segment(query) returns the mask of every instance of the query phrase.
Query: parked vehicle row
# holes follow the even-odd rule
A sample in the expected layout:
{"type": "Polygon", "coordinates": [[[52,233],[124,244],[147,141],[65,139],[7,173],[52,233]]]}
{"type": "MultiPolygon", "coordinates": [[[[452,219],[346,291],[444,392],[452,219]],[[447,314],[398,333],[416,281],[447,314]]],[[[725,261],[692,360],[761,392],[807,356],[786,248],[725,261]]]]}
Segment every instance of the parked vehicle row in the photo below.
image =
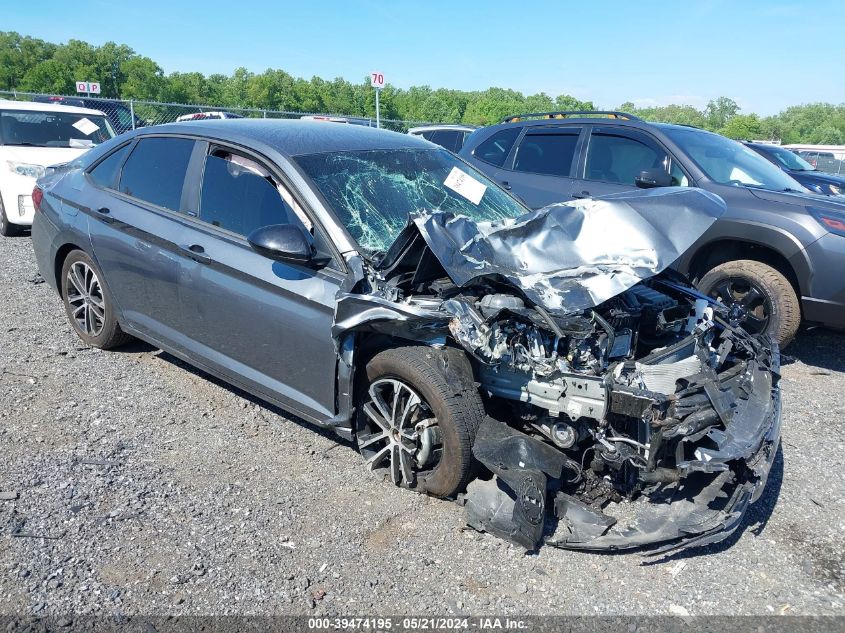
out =
{"type": "MultiPolygon", "coordinates": [[[[534,208],[567,200],[612,196],[636,190],[670,186],[699,188],[716,194],[727,203],[727,212],[708,229],[674,265],[693,280],[702,291],[726,304],[733,313],[741,315],[748,330],[769,333],[783,345],[793,338],[802,320],[839,328],[845,327],[845,290],[838,273],[845,265],[845,199],[812,195],[808,189],[748,147],[713,133],[690,127],[646,122],[626,113],[564,112],[517,116],[473,133],[459,155],[534,208]]],[[[682,220],[668,217],[667,222],[682,220]]]]}
{"type": "Polygon", "coordinates": [[[90,148],[112,138],[115,130],[101,111],[84,108],[51,104],[0,100],[0,235],[7,236],[17,234],[32,224],[34,213],[32,193],[37,179],[45,174],[49,166],[74,160],[90,148]]]}
{"type": "MultiPolygon", "coordinates": [[[[242,119],[193,121],[139,129],[103,143],[67,167],[41,177],[33,194],[36,210],[32,238],[40,273],[61,298],[70,323],[85,344],[110,349],[137,337],[298,416],[354,438],[367,467],[397,485],[444,498],[463,492],[467,523],[533,550],[543,542],[574,549],[683,548],[721,541],[737,529],[748,506],[762,494],[780,439],[779,347],[766,334],[745,332],[736,312],[700,294],[668,266],[703,232],[721,220],[726,206],[715,194],[690,187],[639,192],[569,206],[553,205],[534,213],[492,180],[454,154],[420,138],[352,125],[320,125],[303,121],[242,119]],[[474,480],[473,458],[487,468],[474,480]],[[629,518],[615,525],[622,507],[629,518]]],[[[521,126],[512,144],[521,147],[521,126]]]]}
{"type": "Polygon", "coordinates": [[[746,142],[744,144],[758,153],[788,174],[812,192],[824,195],[845,196],[845,176],[839,176],[821,171],[802,157],[801,152],[794,152],[778,145],[760,143],[746,142]]]}

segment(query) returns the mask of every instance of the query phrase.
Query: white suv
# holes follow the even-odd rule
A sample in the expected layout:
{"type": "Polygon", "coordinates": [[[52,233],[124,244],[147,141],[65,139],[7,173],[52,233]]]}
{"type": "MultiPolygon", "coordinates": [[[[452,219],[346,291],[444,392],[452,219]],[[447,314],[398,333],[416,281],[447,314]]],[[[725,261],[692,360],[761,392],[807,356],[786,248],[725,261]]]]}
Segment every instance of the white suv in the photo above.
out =
{"type": "Polygon", "coordinates": [[[93,146],[114,137],[114,131],[102,112],[84,108],[51,104],[0,100],[0,234],[7,236],[20,233],[22,228],[33,223],[34,209],[31,196],[37,178],[44,175],[48,166],[72,161],[93,146]]]}

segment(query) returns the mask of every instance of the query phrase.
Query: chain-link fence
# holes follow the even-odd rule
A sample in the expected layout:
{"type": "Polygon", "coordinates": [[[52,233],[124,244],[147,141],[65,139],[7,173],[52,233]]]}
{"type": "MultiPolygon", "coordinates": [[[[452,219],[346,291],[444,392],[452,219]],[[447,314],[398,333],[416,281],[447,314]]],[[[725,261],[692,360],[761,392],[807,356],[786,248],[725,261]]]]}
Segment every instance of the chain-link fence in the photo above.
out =
{"type": "MultiPolygon", "coordinates": [[[[0,91],[0,99],[55,103],[95,109],[105,114],[118,134],[140,127],[178,121],[208,118],[273,118],[296,119],[305,117],[339,121],[376,127],[376,119],[338,114],[282,111],[265,109],[236,108],[208,105],[193,105],[147,101],[106,99],[97,97],[77,95],[73,96],[51,95],[23,92],[0,91]]],[[[411,127],[427,124],[424,122],[381,118],[380,123],[382,128],[404,133],[411,127]]]]}

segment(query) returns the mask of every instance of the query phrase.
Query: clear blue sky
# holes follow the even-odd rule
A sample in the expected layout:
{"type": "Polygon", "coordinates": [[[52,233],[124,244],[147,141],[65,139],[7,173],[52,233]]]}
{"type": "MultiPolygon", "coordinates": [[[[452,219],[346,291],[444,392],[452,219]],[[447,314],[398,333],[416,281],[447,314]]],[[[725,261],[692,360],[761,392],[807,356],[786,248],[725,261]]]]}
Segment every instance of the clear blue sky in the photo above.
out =
{"type": "Polygon", "coordinates": [[[845,103],[845,2],[841,0],[782,1],[701,0],[598,2],[502,1],[303,0],[299,2],[188,0],[45,0],[22,2],[4,1],[0,27],[61,43],[75,37],[98,45],[109,40],[128,45],[159,63],[165,71],[230,72],[240,65],[258,73],[269,67],[283,69],[296,76],[359,80],[371,70],[382,70],[388,81],[402,88],[415,85],[469,89],[504,86],[525,92],[568,93],[602,107],[615,107],[629,99],[638,105],[685,103],[701,108],[711,97],[728,96],[736,100],[745,112],[774,113],[789,105],[817,101],[845,103]]]}

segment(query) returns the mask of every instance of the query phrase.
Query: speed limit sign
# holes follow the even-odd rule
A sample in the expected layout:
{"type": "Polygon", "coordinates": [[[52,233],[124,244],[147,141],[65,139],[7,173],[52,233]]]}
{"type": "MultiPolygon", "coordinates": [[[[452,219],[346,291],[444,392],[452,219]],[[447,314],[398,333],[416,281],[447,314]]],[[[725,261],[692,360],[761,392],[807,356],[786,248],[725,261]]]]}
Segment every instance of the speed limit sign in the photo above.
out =
{"type": "Polygon", "coordinates": [[[380,89],[384,88],[385,82],[383,73],[374,70],[371,74],[371,85],[373,88],[380,89]]]}

